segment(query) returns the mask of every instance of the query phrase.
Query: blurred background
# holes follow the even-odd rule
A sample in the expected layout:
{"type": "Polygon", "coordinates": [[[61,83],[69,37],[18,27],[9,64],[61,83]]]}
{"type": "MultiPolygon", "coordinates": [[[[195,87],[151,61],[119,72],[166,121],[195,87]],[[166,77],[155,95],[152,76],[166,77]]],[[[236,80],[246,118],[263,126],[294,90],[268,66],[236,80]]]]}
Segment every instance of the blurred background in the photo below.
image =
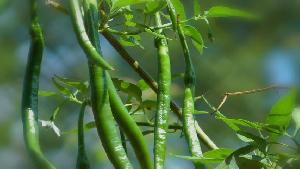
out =
{"type": "MultiPolygon", "coordinates": [[[[244,21],[237,19],[220,19],[210,20],[214,42],[210,41],[207,36],[208,30],[204,23],[196,23],[197,27],[201,32],[207,47],[201,56],[193,47],[191,51],[197,74],[197,95],[205,94],[212,104],[217,105],[225,92],[236,91],[258,88],[274,84],[296,85],[300,83],[300,19],[299,0],[251,0],[246,1],[234,0],[200,0],[201,8],[206,10],[213,6],[218,5],[233,7],[249,11],[258,15],[262,19],[255,21],[244,21]]],[[[20,107],[22,84],[29,45],[28,25],[29,21],[27,1],[13,0],[0,0],[0,123],[0,160],[1,168],[13,169],[33,167],[25,150],[23,139],[20,107]]],[[[40,89],[45,90],[56,91],[50,79],[55,75],[71,78],[80,81],[88,81],[87,63],[84,55],[76,40],[69,17],[59,13],[46,5],[45,1],[40,0],[39,7],[40,20],[45,33],[46,45],[42,68],[40,89]]],[[[243,118],[255,121],[263,122],[271,107],[281,95],[276,90],[257,94],[230,98],[222,110],[228,117],[243,118]]],[[[75,169],[77,149],[77,139],[76,134],[64,134],[59,137],[50,129],[40,128],[40,142],[46,155],[58,168],[75,169]]],[[[196,117],[202,127],[218,146],[235,149],[243,145],[226,125],[209,115],[201,115],[196,117]]],[[[152,76],[156,78],[156,57],[152,37],[143,33],[141,43],[145,46],[145,50],[135,47],[129,47],[128,50],[152,76]]],[[[179,132],[169,134],[168,147],[167,168],[193,168],[192,163],[175,157],[169,154],[188,155],[187,147],[184,139],[179,132]]],[[[86,132],[87,153],[93,168],[112,168],[99,141],[96,130],[92,129],[86,132]]],[[[135,83],[140,79],[125,62],[121,60],[115,50],[102,37],[101,44],[104,56],[118,69],[112,74],[116,77],[128,80],[135,83]]],[[[56,125],[63,131],[68,131],[76,128],[79,106],[74,104],[67,104],[57,118],[56,125]]],[[[173,73],[182,73],[184,69],[181,47],[175,39],[170,43],[173,73]]],[[[40,98],[40,119],[48,120],[57,105],[62,102],[62,98],[50,97],[52,98],[40,98]]],[[[182,79],[175,79],[172,88],[172,97],[182,106],[182,79]]],[[[193,1],[183,1],[188,15],[192,17],[193,1]]],[[[152,135],[146,135],[151,153],[153,145],[152,135]]],[[[145,97],[155,99],[154,93],[148,92],[145,97]]],[[[86,121],[92,121],[92,113],[87,113],[86,121]]],[[[129,155],[131,159],[135,158],[129,146],[129,155]]],[[[197,103],[197,109],[204,109],[201,103],[197,103]]],[[[65,5],[67,1],[62,1],[65,5]]]]}

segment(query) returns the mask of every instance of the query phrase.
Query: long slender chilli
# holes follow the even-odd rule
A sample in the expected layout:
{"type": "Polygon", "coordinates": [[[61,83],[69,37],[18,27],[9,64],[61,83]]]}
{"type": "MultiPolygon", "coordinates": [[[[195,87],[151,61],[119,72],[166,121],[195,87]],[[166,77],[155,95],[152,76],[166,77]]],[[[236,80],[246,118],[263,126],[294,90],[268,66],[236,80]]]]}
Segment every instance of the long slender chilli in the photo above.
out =
{"type": "Polygon", "coordinates": [[[178,22],[177,21],[177,18],[175,9],[171,1],[172,0],[166,0],[167,4],[168,13],[169,13],[172,24],[172,26],[174,31],[178,30],[177,29],[177,24],[173,24],[174,23],[178,22]]]}
{"type": "Polygon", "coordinates": [[[78,169],[88,169],[90,168],[88,159],[86,153],[85,149],[84,136],[84,116],[85,110],[87,103],[88,102],[83,102],[83,105],[82,103],[81,107],[78,120],[78,151],[76,167],[78,169]]]}
{"type": "MultiPolygon", "coordinates": [[[[168,52],[167,40],[162,38],[156,38],[155,43],[157,48],[158,56],[158,63],[159,67],[158,74],[158,79],[157,110],[155,117],[155,121],[154,144],[154,163],[156,169],[163,169],[164,165],[166,150],[166,144],[168,125],[168,114],[170,110],[170,91],[171,79],[170,60],[168,52]]],[[[155,13],[155,22],[158,27],[162,25],[159,12],[155,13]]],[[[157,33],[162,33],[162,30],[158,30],[157,33]]]]}
{"type": "MultiPolygon", "coordinates": [[[[109,100],[108,92],[107,75],[105,71],[100,67],[92,62],[89,62],[90,81],[91,87],[91,99],[93,112],[98,133],[102,142],[102,144],[108,157],[116,169],[131,169],[132,167],[127,157],[124,149],[118,136],[118,132],[112,114],[110,107],[109,100]]],[[[86,26],[89,38],[97,51],[101,58],[100,51],[99,38],[97,30],[98,26],[98,14],[97,7],[98,5],[97,0],[84,0],[83,2],[84,14],[85,22],[79,22],[82,24],[86,23],[86,26]]],[[[71,4],[71,12],[73,16],[73,21],[77,16],[81,18],[80,5],[77,0],[70,0],[71,4]]],[[[74,24],[75,27],[79,25],[74,24]]],[[[79,26],[83,28],[83,25],[79,26]]],[[[88,51],[86,54],[89,55],[88,51]]]]}
{"type": "MultiPolygon", "coordinates": [[[[105,30],[101,32],[103,33],[102,34],[108,41],[116,50],[120,55],[143,80],[148,84],[153,91],[157,93],[158,92],[158,88],[157,84],[150,74],[145,71],[139,64],[136,60],[132,58],[129,54],[113,35],[106,30],[105,30]]],[[[198,136],[205,145],[210,149],[219,149],[216,145],[202,129],[199,125],[197,121],[195,121],[195,126],[197,133],[198,136]]],[[[171,101],[171,110],[177,115],[180,120],[182,120],[182,112],[180,107],[173,101],[171,101]]]]}
{"type": "Polygon", "coordinates": [[[70,0],[70,5],[72,20],[74,26],[73,26],[79,43],[84,51],[86,53],[89,60],[91,62],[102,67],[103,69],[112,70],[113,70],[113,68],[110,64],[105,61],[101,55],[93,45],[91,41],[92,41],[88,35],[88,34],[85,27],[84,26],[84,22],[81,11],[80,10],[80,6],[78,0],[75,2],[74,0],[70,0]]]}
{"type": "MultiPolygon", "coordinates": [[[[152,161],[150,155],[150,154],[147,148],[147,145],[143,137],[143,135],[139,128],[128,112],[128,111],[124,105],[115,88],[111,79],[112,78],[108,78],[108,87],[110,103],[112,109],[113,115],[119,125],[122,129],[122,130],[126,135],[131,144],[134,149],[136,155],[140,164],[141,168],[146,169],[152,169],[153,167],[152,161]]],[[[109,77],[108,72],[107,75],[109,77]]]]}
{"type": "Polygon", "coordinates": [[[30,0],[31,10],[31,24],[30,28],[31,38],[31,44],[29,53],[24,81],[23,85],[22,104],[22,117],[24,138],[26,145],[28,151],[34,163],[36,168],[51,169],[56,169],[46,158],[41,150],[39,142],[38,116],[38,101],[39,79],[40,71],[43,52],[44,46],[44,40],[41,27],[40,26],[37,15],[37,2],[34,0],[30,0]]]}
{"type": "MultiPolygon", "coordinates": [[[[189,50],[183,30],[181,25],[177,23],[179,22],[174,23],[172,20],[172,24],[178,24],[177,25],[177,31],[180,41],[181,45],[183,49],[185,64],[185,75],[184,79],[185,87],[184,97],[183,118],[183,126],[185,137],[188,143],[191,154],[196,157],[202,156],[202,152],[199,140],[198,141],[195,125],[195,121],[193,117],[194,109],[194,99],[195,77],[195,73],[190,54],[189,50]]],[[[171,14],[175,11],[169,11],[171,16],[176,14],[171,14]]],[[[172,3],[167,4],[172,6],[172,3]]]]}

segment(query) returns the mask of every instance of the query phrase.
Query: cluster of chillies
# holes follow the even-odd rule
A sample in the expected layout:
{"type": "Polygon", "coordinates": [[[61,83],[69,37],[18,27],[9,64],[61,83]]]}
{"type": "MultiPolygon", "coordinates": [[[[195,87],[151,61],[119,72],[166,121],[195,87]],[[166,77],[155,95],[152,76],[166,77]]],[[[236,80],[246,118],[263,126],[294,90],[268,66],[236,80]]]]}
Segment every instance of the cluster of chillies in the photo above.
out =
{"type": "MultiPolygon", "coordinates": [[[[183,130],[192,156],[201,157],[202,153],[198,136],[211,148],[217,148],[209,138],[201,133],[201,129],[193,119],[194,103],[195,73],[193,67],[188,47],[183,30],[176,17],[176,12],[170,0],[166,0],[174,31],[177,32],[184,52],[185,64],[186,68],[185,75],[185,85],[183,114],[178,107],[170,98],[171,70],[167,39],[162,36],[155,38],[155,46],[157,47],[158,63],[159,68],[158,73],[158,83],[155,82],[129,55],[119,42],[107,31],[103,30],[102,33],[107,40],[114,46],[121,55],[157,94],[157,110],[155,118],[154,145],[154,166],[141,131],[128,112],[116,90],[108,71],[114,68],[105,61],[101,53],[98,30],[99,20],[99,13],[98,9],[99,5],[97,0],[70,0],[70,14],[73,22],[73,26],[79,43],[87,57],[90,77],[91,91],[91,96],[90,103],[85,100],[82,104],[78,120],[78,147],[77,168],[82,169],[86,169],[90,167],[86,155],[84,141],[84,131],[83,120],[85,108],[88,104],[92,106],[93,113],[97,130],[103,146],[106,153],[115,168],[126,169],[133,168],[128,158],[121,139],[119,137],[118,129],[115,123],[116,121],[122,131],[131,144],[142,169],[164,168],[164,163],[166,151],[166,144],[168,129],[168,113],[171,108],[179,116],[183,123],[183,130]]],[[[22,114],[24,133],[24,137],[27,148],[37,168],[44,169],[54,169],[55,167],[44,156],[39,145],[38,126],[38,101],[39,79],[40,69],[44,46],[44,39],[37,15],[37,2],[34,0],[30,0],[31,8],[31,24],[30,28],[31,36],[31,44],[26,71],[23,90],[22,107],[22,114]]],[[[155,21],[157,28],[162,25],[159,12],[155,12],[155,21]]],[[[201,164],[194,163],[197,168],[201,168],[201,164]]],[[[158,29],[156,33],[161,34],[163,30],[158,29]]]]}

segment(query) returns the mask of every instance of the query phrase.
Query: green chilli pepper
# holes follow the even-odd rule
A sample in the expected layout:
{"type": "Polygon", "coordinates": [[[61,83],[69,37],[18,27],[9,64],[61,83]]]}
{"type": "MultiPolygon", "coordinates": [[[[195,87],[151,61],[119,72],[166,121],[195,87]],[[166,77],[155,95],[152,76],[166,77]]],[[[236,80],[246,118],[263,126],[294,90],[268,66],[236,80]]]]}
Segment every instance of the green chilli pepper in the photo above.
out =
{"type": "MultiPolygon", "coordinates": [[[[158,74],[158,82],[157,107],[157,111],[155,117],[155,121],[154,144],[154,158],[155,168],[160,169],[164,168],[164,164],[166,151],[166,143],[168,127],[168,114],[170,110],[170,91],[171,79],[170,60],[168,52],[167,40],[165,38],[161,38],[157,37],[155,40],[155,46],[157,47],[158,57],[158,63],[159,67],[158,74]]],[[[158,27],[162,25],[159,12],[155,13],[155,22],[158,27]]],[[[163,30],[158,30],[157,33],[161,34],[163,30]]]]}
{"type": "Polygon", "coordinates": [[[186,139],[187,137],[188,145],[189,145],[192,156],[198,157],[203,155],[201,149],[197,135],[195,127],[195,121],[193,116],[194,108],[194,103],[192,91],[190,88],[186,88],[185,91],[184,96],[184,100],[183,119],[183,128],[186,139]]]}
{"type": "Polygon", "coordinates": [[[121,169],[126,168],[130,169],[132,167],[128,159],[125,151],[123,147],[117,131],[110,107],[108,93],[107,78],[104,71],[99,67],[95,65],[90,64],[89,68],[90,72],[90,79],[92,95],[91,97],[93,111],[96,125],[98,133],[102,142],[104,148],[108,157],[114,166],[115,168],[119,168],[121,169]]]}
{"type": "Polygon", "coordinates": [[[143,135],[139,128],[128,112],[117,92],[111,79],[107,72],[108,82],[108,87],[110,103],[112,109],[113,115],[117,122],[120,126],[121,127],[123,132],[125,133],[133,148],[141,166],[141,168],[146,169],[152,169],[153,167],[152,161],[150,155],[149,151],[148,153],[147,145],[143,137],[143,135]]]}
{"type": "Polygon", "coordinates": [[[24,81],[23,87],[22,104],[22,117],[24,138],[27,148],[34,163],[36,168],[51,169],[56,169],[46,158],[41,150],[39,142],[38,116],[38,100],[39,82],[39,78],[42,58],[43,54],[44,44],[44,40],[41,27],[40,26],[37,15],[37,4],[35,0],[31,0],[31,25],[30,29],[31,37],[31,44],[27,64],[24,81]]]}
{"type": "MultiPolygon", "coordinates": [[[[74,26],[73,26],[79,43],[86,54],[90,62],[100,66],[104,69],[111,70],[113,70],[113,68],[110,64],[105,61],[101,55],[97,50],[97,47],[94,47],[92,41],[93,41],[92,37],[88,36],[87,30],[86,30],[82,14],[80,11],[80,6],[78,1],[70,0],[70,5],[72,21],[74,26]]],[[[87,15],[91,15],[88,13],[84,14],[87,15]]]]}
{"type": "Polygon", "coordinates": [[[185,86],[184,102],[183,113],[183,125],[186,138],[189,144],[190,152],[191,152],[193,156],[197,156],[202,155],[202,153],[199,140],[198,140],[196,131],[195,126],[195,121],[193,117],[194,107],[194,98],[195,78],[195,74],[193,66],[188,47],[182,28],[179,24],[178,27],[178,34],[183,48],[185,59],[185,67],[186,65],[184,78],[185,86]]]}
{"type": "Polygon", "coordinates": [[[76,167],[78,169],[88,169],[90,168],[88,159],[85,151],[84,134],[84,116],[85,110],[87,103],[88,102],[83,102],[81,106],[81,107],[78,120],[78,151],[76,167]]]}
{"type": "Polygon", "coordinates": [[[172,24],[173,30],[176,31],[177,29],[177,19],[176,12],[174,6],[170,0],[166,0],[167,4],[168,13],[169,13],[172,24]]]}
{"type": "MultiPolygon", "coordinates": [[[[195,77],[195,73],[190,54],[186,39],[184,33],[182,26],[178,23],[176,23],[177,25],[177,31],[180,41],[181,45],[183,49],[185,64],[185,73],[184,78],[185,90],[184,97],[183,118],[183,125],[185,137],[188,143],[190,152],[191,152],[192,156],[198,157],[202,156],[202,152],[199,140],[197,136],[197,134],[195,126],[195,121],[193,116],[194,110],[194,99],[195,77]]],[[[200,168],[201,164],[199,163],[194,163],[196,167],[196,168],[200,168]]],[[[175,15],[172,10],[168,12],[170,12],[170,16],[175,15]]]]}
{"type": "MultiPolygon", "coordinates": [[[[89,67],[91,90],[91,102],[97,130],[101,140],[102,144],[107,155],[110,160],[116,169],[131,169],[132,167],[128,159],[125,151],[121,143],[112,113],[110,108],[108,92],[107,76],[106,71],[96,64],[89,59],[89,67]]],[[[91,43],[97,51],[98,55],[97,57],[102,57],[101,54],[99,42],[98,27],[98,11],[97,9],[98,5],[97,0],[83,0],[84,19],[84,23],[82,17],[80,10],[80,5],[78,0],[70,0],[71,4],[71,12],[74,20],[82,20],[78,25],[74,24],[75,30],[79,29],[75,27],[82,27],[84,28],[83,24],[85,24],[85,28],[88,33],[88,37],[91,41],[91,43]]],[[[92,54],[86,51],[85,51],[88,56],[92,54]]]]}

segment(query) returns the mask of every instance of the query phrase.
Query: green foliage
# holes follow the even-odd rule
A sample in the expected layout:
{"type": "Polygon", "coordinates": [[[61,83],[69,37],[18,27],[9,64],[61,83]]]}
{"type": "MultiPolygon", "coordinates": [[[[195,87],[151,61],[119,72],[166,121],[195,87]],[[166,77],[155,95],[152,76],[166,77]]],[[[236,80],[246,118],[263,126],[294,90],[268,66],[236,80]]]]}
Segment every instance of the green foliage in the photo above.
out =
{"type": "Polygon", "coordinates": [[[167,3],[163,0],[153,0],[152,2],[148,2],[146,5],[144,12],[144,13],[149,15],[152,14],[156,13],[156,12],[160,11],[166,7],[167,3]]]}
{"type": "Polygon", "coordinates": [[[112,0],[111,14],[112,13],[113,13],[117,11],[119,9],[123,7],[124,7],[137,4],[148,2],[150,0],[112,0]]]}
{"type": "Polygon", "coordinates": [[[236,17],[248,19],[255,19],[256,17],[255,15],[238,9],[229,8],[229,7],[220,6],[216,6],[211,8],[206,12],[206,16],[211,18],[220,17],[236,17]]]}
{"type": "Polygon", "coordinates": [[[271,111],[268,115],[267,120],[266,118],[266,123],[272,127],[278,128],[279,132],[278,134],[273,134],[271,138],[273,140],[277,138],[277,137],[285,132],[290,122],[292,115],[292,113],[295,107],[295,105],[297,93],[295,89],[292,89],[287,95],[283,97],[273,106],[271,111]]]}
{"type": "Polygon", "coordinates": [[[194,16],[202,15],[201,14],[201,8],[199,2],[199,0],[194,0],[194,5],[193,3],[194,9],[194,16]]]}
{"type": "Polygon", "coordinates": [[[187,24],[184,28],[184,33],[185,35],[190,37],[192,40],[192,42],[195,47],[201,54],[203,53],[204,43],[201,35],[197,30],[195,27],[188,25],[187,24]]]}
{"type": "MultiPolygon", "coordinates": [[[[300,127],[299,108],[295,109],[297,90],[292,89],[273,106],[265,122],[257,122],[239,118],[227,117],[206,100],[204,96],[194,98],[195,81],[194,62],[189,52],[190,48],[186,38],[190,38],[194,46],[201,55],[205,47],[201,32],[197,29],[200,21],[208,25],[210,38],[212,40],[210,20],[216,18],[226,18],[257,19],[254,14],[238,9],[221,6],[214,6],[206,11],[202,7],[199,0],[193,0],[193,16],[188,19],[182,0],[105,0],[98,6],[95,0],[78,1],[72,0],[70,6],[74,30],[77,34],[78,41],[87,56],[90,70],[90,76],[91,88],[87,81],[83,82],[55,75],[52,80],[57,92],[41,90],[37,94],[42,97],[62,97],[62,102],[56,106],[49,120],[39,120],[44,127],[51,128],[59,137],[61,133],[55,122],[59,114],[67,103],[71,102],[81,106],[80,114],[77,128],[62,134],[78,134],[78,140],[82,140],[78,147],[84,147],[84,131],[93,128],[97,128],[105,150],[113,165],[124,167],[127,163],[130,169],[130,163],[125,152],[127,140],[131,142],[138,160],[143,168],[152,169],[152,160],[148,154],[148,148],[144,141],[143,135],[155,133],[154,143],[159,155],[154,165],[164,167],[165,153],[157,147],[166,147],[168,133],[178,130],[183,132],[189,146],[190,156],[174,155],[176,157],[192,161],[197,169],[203,167],[220,169],[257,168],[277,169],[295,165],[300,160],[299,151],[300,147],[296,140],[296,134],[300,127]],[[104,59],[101,54],[99,41],[98,28],[101,34],[113,33],[117,40],[110,42],[142,78],[135,84],[119,78],[111,78],[109,70],[113,69],[104,59]],[[217,120],[226,124],[241,142],[242,146],[235,149],[217,148],[214,143],[201,129],[193,116],[201,118],[211,114],[217,120]],[[159,56],[158,84],[154,81],[148,73],[142,69],[140,65],[129,56],[124,47],[140,48],[146,51],[149,46],[142,46],[141,33],[147,33],[154,41],[159,53],[151,52],[155,56],[159,56]],[[170,65],[166,63],[170,47],[167,40],[177,41],[177,37],[183,50],[185,65],[184,73],[174,74],[171,79],[170,65]],[[170,89],[169,81],[177,79],[184,82],[185,93],[183,110],[172,102],[170,107],[170,95],[164,92],[170,89]],[[94,121],[83,124],[83,115],[85,106],[93,107],[94,121]],[[167,116],[170,109],[174,111],[182,123],[169,123],[167,116]],[[196,110],[193,103],[197,100],[203,100],[211,110],[196,110]],[[152,88],[160,97],[156,100],[141,97],[152,88]],[[295,123],[295,130],[292,136],[289,133],[290,122],[292,118],[295,123]],[[202,152],[202,146],[199,138],[213,150],[202,152]],[[279,138],[294,140],[295,145],[285,144],[279,138]],[[123,145],[116,129],[127,136],[122,138],[123,145]],[[278,149],[292,149],[289,151],[278,152],[278,149]],[[116,27],[114,20],[123,22],[116,27]],[[127,99],[125,105],[119,95],[127,99]],[[98,14],[103,18],[98,23],[98,14]],[[156,17],[155,26],[153,22],[154,13],[156,17]],[[166,82],[161,82],[161,78],[165,78],[166,82]],[[164,20],[160,20],[160,16],[164,16],[164,20]]],[[[85,162],[86,156],[78,156],[78,161],[85,162]]],[[[32,109],[27,109],[22,112],[28,114],[28,119],[32,109]]],[[[28,83],[34,82],[29,79],[28,83]]]]}
{"type": "Polygon", "coordinates": [[[120,79],[114,78],[112,79],[116,88],[121,91],[125,93],[129,96],[134,97],[137,101],[141,102],[142,100],[142,90],[136,85],[126,81],[120,79]]]}
{"type": "Polygon", "coordinates": [[[181,21],[185,20],[186,18],[185,10],[183,5],[180,0],[171,0],[171,2],[173,5],[175,9],[178,19],[181,21]]]}
{"type": "Polygon", "coordinates": [[[119,40],[122,45],[125,46],[137,46],[143,49],[145,48],[140,44],[141,37],[138,35],[122,35],[124,36],[120,36],[120,40],[119,40]]]}

